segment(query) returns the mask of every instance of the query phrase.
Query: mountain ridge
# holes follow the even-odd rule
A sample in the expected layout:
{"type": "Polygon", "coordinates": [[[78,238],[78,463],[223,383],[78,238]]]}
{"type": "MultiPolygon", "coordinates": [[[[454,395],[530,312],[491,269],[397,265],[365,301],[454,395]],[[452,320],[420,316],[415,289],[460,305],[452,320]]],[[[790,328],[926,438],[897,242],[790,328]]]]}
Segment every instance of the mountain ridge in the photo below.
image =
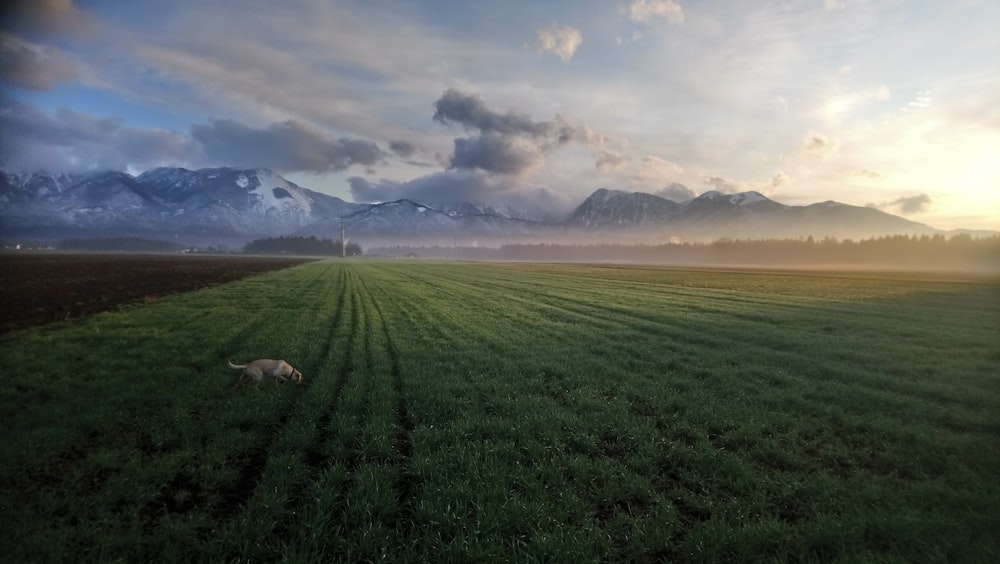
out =
{"type": "Polygon", "coordinates": [[[311,235],[339,238],[342,221],[351,239],[378,245],[401,241],[439,244],[526,242],[635,242],[670,239],[701,241],[723,238],[775,238],[816,237],[859,238],[899,234],[936,234],[944,231],[871,208],[828,201],[804,206],[788,206],[755,191],[727,194],[711,190],[683,203],[648,193],[602,188],[595,190],[562,222],[537,220],[501,214],[491,206],[461,201],[435,206],[404,198],[389,203],[355,204],[299,186],[268,169],[222,167],[193,170],[176,167],[158,167],[136,176],[120,171],[100,171],[88,174],[41,173],[17,174],[0,171],[0,235],[7,237],[152,236],[193,241],[241,241],[277,235],[311,235]]]}

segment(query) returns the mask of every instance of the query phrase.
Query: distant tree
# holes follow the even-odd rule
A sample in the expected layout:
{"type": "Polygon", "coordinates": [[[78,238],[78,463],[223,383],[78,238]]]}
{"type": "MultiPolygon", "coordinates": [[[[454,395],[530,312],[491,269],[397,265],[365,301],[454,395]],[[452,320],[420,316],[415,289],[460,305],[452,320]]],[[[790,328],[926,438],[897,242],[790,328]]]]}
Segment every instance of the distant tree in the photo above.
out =
{"type": "Polygon", "coordinates": [[[342,249],[341,240],[318,239],[314,236],[306,237],[283,237],[258,239],[246,244],[243,248],[244,253],[259,254],[290,254],[314,256],[340,256],[344,249],[348,256],[359,256],[363,253],[361,246],[356,243],[349,243],[342,249]]]}
{"type": "MultiPolygon", "coordinates": [[[[936,233],[932,236],[895,235],[863,240],[824,238],[818,242],[815,238],[755,240],[721,239],[712,243],[668,243],[660,245],[616,245],[508,244],[498,249],[499,257],[487,257],[483,249],[474,249],[478,255],[464,258],[501,258],[511,260],[583,261],[626,261],[668,264],[700,264],[780,266],[835,266],[875,268],[978,269],[1000,269],[1000,236],[974,238],[966,233],[949,237],[936,233]]],[[[401,254],[397,247],[395,255],[401,254]]]]}

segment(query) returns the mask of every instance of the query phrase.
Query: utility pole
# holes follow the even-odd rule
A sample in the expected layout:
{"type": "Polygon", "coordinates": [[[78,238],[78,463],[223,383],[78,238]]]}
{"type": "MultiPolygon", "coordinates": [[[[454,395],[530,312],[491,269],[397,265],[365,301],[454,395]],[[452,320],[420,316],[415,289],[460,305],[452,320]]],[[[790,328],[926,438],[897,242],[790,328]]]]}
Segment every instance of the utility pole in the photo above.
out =
{"type": "Polygon", "coordinates": [[[342,215],[340,219],[341,235],[341,246],[342,258],[346,256],[346,236],[344,219],[342,215]]]}

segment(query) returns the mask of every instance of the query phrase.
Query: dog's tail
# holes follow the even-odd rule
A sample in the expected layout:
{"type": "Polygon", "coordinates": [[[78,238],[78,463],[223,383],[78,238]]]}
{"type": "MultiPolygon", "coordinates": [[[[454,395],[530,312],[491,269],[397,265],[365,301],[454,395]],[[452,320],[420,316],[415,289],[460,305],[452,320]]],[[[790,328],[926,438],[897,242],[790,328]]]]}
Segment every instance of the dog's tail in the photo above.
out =
{"type": "Polygon", "coordinates": [[[244,369],[249,365],[243,364],[245,365],[237,365],[232,363],[231,360],[227,359],[227,363],[230,368],[237,369],[244,369]]]}

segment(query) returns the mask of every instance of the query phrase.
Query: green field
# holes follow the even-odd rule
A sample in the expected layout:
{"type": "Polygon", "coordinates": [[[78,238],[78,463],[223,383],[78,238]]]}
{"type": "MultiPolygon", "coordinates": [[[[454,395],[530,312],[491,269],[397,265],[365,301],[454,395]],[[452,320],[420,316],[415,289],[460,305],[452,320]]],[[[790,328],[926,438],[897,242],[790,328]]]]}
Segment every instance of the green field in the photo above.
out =
{"type": "Polygon", "coordinates": [[[0,460],[0,552],[8,562],[49,561],[536,561],[1000,561],[1000,283],[874,275],[692,271],[631,267],[354,261],[324,261],[1,338],[5,375],[0,382],[0,412],[6,430],[0,460]],[[284,358],[305,373],[306,386],[264,384],[229,392],[238,375],[224,364],[261,357],[284,358]]]}

